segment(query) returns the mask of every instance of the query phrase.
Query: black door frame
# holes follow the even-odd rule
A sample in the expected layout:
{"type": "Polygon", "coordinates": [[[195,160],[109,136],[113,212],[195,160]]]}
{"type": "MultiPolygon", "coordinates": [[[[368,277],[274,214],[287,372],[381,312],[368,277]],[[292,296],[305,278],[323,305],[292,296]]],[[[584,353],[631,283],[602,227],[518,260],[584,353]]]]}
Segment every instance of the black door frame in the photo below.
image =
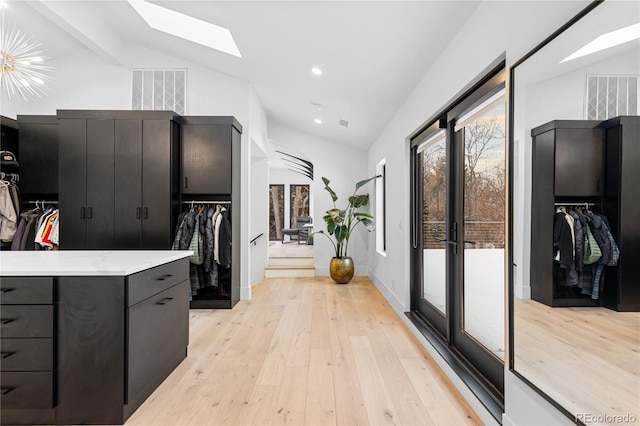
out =
{"type": "Polygon", "coordinates": [[[410,204],[412,218],[411,241],[411,309],[415,317],[422,318],[426,326],[436,332],[435,336],[444,344],[449,352],[462,361],[494,402],[503,405],[504,397],[504,364],[463,331],[462,327],[463,267],[463,255],[455,253],[463,249],[463,229],[458,225],[464,222],[462,207],[463,189],[455,180],[463,176],[464,162],[459,159],[461,142],[455,140],[455,120],[465,111],[482,102],[491,94],[506,87],[507,75],[504,58],[499,58],[476,83],[472,85],[460,96],[411,138],[410,179],[412,194],[410,204]],[[451,201],[447,201],[447,259],[446,279],[448,283],[446,300],[447,316],[439,315],[422,296],[422,278],[423,270],[422,245],[423,225],[421,217],[422,199],[422,168],[417,151],[418,144],[440,128],[447,128],[447,198],[455,202],[455,208],[451,208],[451,201]]]}

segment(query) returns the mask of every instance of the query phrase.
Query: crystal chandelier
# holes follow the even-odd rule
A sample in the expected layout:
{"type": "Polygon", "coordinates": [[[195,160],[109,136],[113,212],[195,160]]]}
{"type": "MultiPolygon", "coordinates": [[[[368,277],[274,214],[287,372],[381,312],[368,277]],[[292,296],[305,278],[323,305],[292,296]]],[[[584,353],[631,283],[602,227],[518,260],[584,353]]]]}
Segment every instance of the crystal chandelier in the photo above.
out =
{"type": "Polygon", "coordinates": [[[26,100],[41,96],[46,89],[45,82],[52,79],[45,73],[54,69],[43,64],[45,57],[42,56],[41,44],[14,27],[13,25],[9,30],[5,24],[4,13],[7,4],[0,4],[2,11],[2,20],[0,24],[0,84],[2,92],[10,99],[19,96],[26,100]]]}

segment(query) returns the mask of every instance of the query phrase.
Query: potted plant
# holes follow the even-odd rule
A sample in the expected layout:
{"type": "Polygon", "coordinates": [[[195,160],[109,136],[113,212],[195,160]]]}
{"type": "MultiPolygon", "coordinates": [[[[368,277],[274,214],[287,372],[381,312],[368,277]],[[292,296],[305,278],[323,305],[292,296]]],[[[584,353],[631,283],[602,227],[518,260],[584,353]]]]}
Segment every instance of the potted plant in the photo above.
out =
{"type": "Polygon", "coordinates": [[[367,183],[381,176],[381,174],[356,183],[353,195],[349,197],[346,209],[341,209],[336,206],[336,202],[338,198],[336,194],[329,185],[330,181],[326,178],[322,177],[325,189],[331,196],[334,208],[328,210],[323,218],[327,225],[327,234],[322,230],[315,232],[311,235],[322,234],[329,238],[333,245],[335,250],[335,257],[332,258],[330,265],[330,273],[331,277],[336,283],[345,284],[351,280],[354,274],[354,264],[352,258],[348,256],[348,243],[354,229],[361,223],[364,225],[369,232],[373,231],[375,228],[372,215],[365,212],[358,212],[357,209],[366,206],[369,201],[369,194],[357,194],[358,190],[367,183]]]}

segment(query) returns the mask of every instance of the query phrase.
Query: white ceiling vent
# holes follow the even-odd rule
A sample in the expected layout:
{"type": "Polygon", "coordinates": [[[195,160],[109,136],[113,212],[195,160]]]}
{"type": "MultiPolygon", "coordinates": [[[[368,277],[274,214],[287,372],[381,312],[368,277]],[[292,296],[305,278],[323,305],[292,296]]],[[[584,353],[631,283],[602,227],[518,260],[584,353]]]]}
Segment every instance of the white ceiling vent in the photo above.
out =
{"type": "Polygon", "coordinates": [[[349,123],[347,120],[341,119],[339,121],[339,125],[344,127],[348,127],[349,123]]]}

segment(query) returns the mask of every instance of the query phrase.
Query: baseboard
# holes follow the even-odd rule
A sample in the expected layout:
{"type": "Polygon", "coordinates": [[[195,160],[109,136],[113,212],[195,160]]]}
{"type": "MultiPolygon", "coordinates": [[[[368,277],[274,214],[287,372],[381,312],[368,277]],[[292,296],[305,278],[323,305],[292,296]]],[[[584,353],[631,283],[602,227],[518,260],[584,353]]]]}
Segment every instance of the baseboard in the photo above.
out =
{"type": "Polygon", "coordinates": [[[241,287],[240,290],[240,300],[251,300],[251,295],[252,295],[251,291],[251,287],[241,287]]]}
{"type": "Polygon", "coordinates": [[[514,295],[516,298],[526,300],[531,299],[531,287],[529,286],[523,286],[517,285],[515,286],[514,287],[514,295]]]}
{"type": "Polygon", "coordinates": [[[376,274],[369,270],[369,277],[376,287],[382,293],[385,298],[391,305],[396,312],[405,312],[409,310],[409,309],[389,288],[376,274]]]}

